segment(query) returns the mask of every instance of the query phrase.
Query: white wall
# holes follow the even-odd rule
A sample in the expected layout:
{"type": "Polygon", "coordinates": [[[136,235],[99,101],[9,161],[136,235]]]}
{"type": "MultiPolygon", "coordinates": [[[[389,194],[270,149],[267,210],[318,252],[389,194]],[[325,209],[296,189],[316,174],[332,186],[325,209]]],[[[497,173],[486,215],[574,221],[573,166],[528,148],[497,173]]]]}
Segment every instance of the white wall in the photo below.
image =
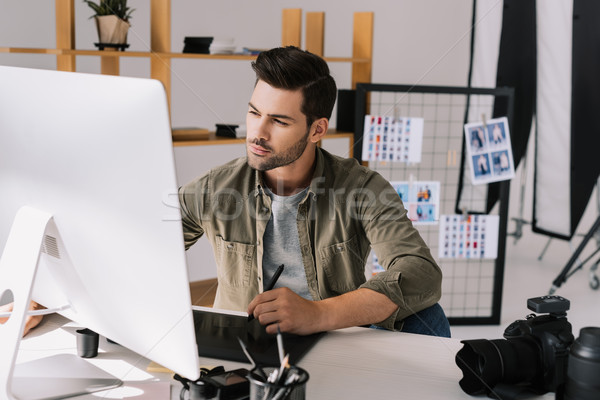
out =
{"type": "MultiPolygon", "coordinates": [[[[350,56],[352,52],[352,33],[353,11],[374,11],[374,53],[372,81],[379,83],[466,85],[469,50],[469,33],[471,17],[471,0],[454,0],[450,2],[435,0],[420,0],[374,1],[344,0],[319,1],[257,0],[252,2],[236,0],[204,1],[191,0],[172,0],[172,51],[182,51],[184,36],[232,37],[237,46],[267,48],[279,46],[281,38],[281,9],[302,7],[304,11],[325,11],[325,56],[350,56]]],[[[173,125],[177,127],[194,126],[213,128],[216,122],[238,123],[242,121],[253,84],[253,75],[248,61],[183,60],[175,58],[172,62],[172,84],[173,88],[172,109],[173,125]]],[[[54,2],[34,0],[0,0],[0,47],[25,47],[54,48],[55,44],[54,2]]],[[[135,8],[129,35],[130,51],[148,51],[150,41],[149,0],[130,0],[131,7],[135,8]]],[[[97,38],[91,9],[80,0],[75,0],[76,12],[76,48],[81,49],[93,49],[97,38]]],[[[56,57],[45,55],[20,55],[0,53],[0,64],[27,66],[54,69],[56,57]]],[[[148,58],[121,58],[121,75],[149,77],[150,71],[148,58]]],[[[330,66],[340,88],[350,88],[350,64],[336,63],[330,66]]],[[[100,72],[99,57],[77,56],[77,69],[81,72],[100,72]]]]}

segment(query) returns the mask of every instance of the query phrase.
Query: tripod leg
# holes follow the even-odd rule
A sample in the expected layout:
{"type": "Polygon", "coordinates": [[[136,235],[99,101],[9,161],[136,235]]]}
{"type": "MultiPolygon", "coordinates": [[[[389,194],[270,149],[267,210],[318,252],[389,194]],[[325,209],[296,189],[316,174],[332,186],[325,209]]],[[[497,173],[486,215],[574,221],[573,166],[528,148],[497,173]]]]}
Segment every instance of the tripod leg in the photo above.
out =
{"type": "Polygon", "coordinates": [[[600,215],[595,222],[592,227],[585,236],[583,240],[577,248],[561,272],[553,282],[553,284],[550,290],[551,294],[566,281],[569,271],[574,264],[581,253],[589,241],[594,235],[596,231],[600,228],[600,215]]]}
{"type": "Polygon", "coordinates": [[[550,237],[547,242],[545,246],[542,251],[538,257],[538,260],[541,261],[550,244],[552,240],[552,237],[550,237]]]}
{"type": "Polygon", "coordinates": [[[597,275],[596,272],[600,263],[600,259],[598,259],[592,266],[590,269],[589,282],[590,286],[593,290],[597,290],[600,286],[600,280],[597,275]]]}

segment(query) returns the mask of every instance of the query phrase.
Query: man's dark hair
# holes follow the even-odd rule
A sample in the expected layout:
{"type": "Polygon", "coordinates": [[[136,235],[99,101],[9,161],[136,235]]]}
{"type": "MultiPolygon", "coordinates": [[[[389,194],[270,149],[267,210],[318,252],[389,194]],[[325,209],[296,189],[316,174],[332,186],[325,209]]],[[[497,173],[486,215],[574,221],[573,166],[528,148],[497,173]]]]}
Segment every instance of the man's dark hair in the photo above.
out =
{"type": "Polygon", "coordinates": [[[252,67],[256,74],[257,81],[262,80],[274,88],[289,90],[302,90],[303,98],[301,110],[306,116],[308,129],[315,120],[323,117],[330,119],[335,102],[337,90],[335,82],[331,76],[328,65],[321,57],[293,46],[270,49],[259,54],[256,61],[252,63],[252,67]]]}

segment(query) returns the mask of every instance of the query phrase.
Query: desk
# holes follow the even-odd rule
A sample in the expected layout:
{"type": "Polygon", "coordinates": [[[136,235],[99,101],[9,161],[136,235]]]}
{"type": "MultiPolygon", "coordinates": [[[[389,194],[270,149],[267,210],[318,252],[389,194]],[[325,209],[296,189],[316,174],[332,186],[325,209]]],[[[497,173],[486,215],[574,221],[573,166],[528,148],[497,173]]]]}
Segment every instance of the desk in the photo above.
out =
{"type": "MultiPolygon", "coordinates": [[[[328,399],[384,399],[388,398],[425,399],[483,399],[487,397],[472,397],[465,394],[457,384],[463,375],[454,362],[455,353],[463,346],[459,340],[432,337],[363,328],[350,328],[328,332],[298,364],[309,372],[310,377],[307,387],[307,400],[328,399]]],[[[140,396],[141,390],[151,391],[155,382],[171,382],[171,399],[179,399],[180,383],[172,380],[169,373],[147,372],[148,360],[120,346],[112,344],[101,338],[99,356],[88,361],[124,381],[125,386],[107,393],[77,397],[77,399],[98,399],[102,394],[109,398],[160,399],[165,397],[140,396]]],[[[40,327],[33,331],[22,341],[17,362],[23,362],[61,353],[76,354],[75,331],[78,327],[60,315],[47,316],[40,327]]],[[[249,364],[202,358],[201,365],[223,365],[226,369],[247,368],[249,364]]],[[[536,399],[554,399],[554,394],[550,393],[536,399]]],[[[167,386],[163,383],[162,390],[167,386]]]]}

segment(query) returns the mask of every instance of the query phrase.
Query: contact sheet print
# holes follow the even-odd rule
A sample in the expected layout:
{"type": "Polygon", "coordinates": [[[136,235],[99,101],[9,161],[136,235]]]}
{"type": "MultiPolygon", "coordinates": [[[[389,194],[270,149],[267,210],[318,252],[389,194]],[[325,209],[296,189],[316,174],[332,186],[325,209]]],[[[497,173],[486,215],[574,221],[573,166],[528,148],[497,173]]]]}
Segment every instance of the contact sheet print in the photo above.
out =
{"type": "Polygon", "coordinates": [[[421,161],[422,144],[423,136],[423,118],[366,115],[364,121],[364,141],[362,151],[362,159],[366,161],[383,161],[412,163],[421,161]]]}
{"type": "Polygon", "coordinates": [[[496,259],[498,252],[498,238],[499,216],[495,215],[470,215],[466,216],[456,214],[452,215],[442,215],[440,219],[440,225],[438,255],[440,259],[456,258],[475,259],[479,258],[496,259]]]}

